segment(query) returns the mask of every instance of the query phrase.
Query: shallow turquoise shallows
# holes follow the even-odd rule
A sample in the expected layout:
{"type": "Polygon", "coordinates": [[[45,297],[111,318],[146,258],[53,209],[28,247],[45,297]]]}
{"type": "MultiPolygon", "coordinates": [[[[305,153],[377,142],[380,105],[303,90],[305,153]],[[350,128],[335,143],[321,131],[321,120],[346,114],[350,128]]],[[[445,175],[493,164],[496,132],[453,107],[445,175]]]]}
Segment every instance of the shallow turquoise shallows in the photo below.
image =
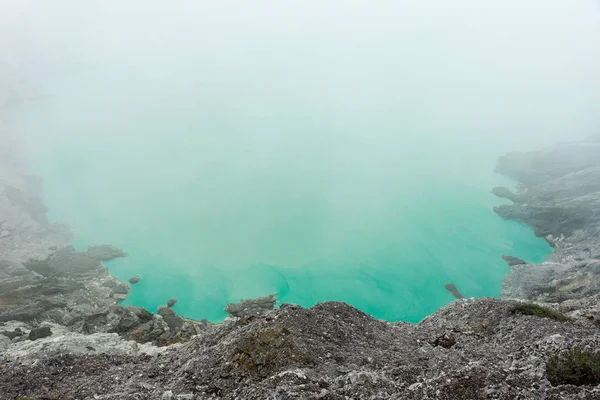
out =
{"type": "Polygon", "coordinates": [[[492,173],[497,156],[520,145],[517,136],[510,140],[483,138],[476,127],[454,119],[452,109],[435,110],[439,105],[412,102],[386,85],[366,85],[315,76],[259,75],[226,79],[227,71],[192,76],[167,70],[152,78],[124,69],[118,73],[98,68],[48,82],[47,90],[55,99],[30,103],[14,112],[27,143],[30,170],[44,178],[44,195],[52,221],[69,223],[81,234],[74,246],[84,249],[88,244],[109,243],[125,249],[131,256],[108,263],[110,272],[124,281],[137,274],[143,279],[135,285],[125,303],[154,309],[177,297],[176,311],[189,318],[221,321],[226,315],[223,309],[228,302],[276,293],[279,301],[309,306],[327,300],[345,301],[380,319],[416,322],[454,299],[443,286],[452,281],[466,297],[499,296],[502,278],[509,270],[500,256],[506,254],[541,263],[552,249],[526,226],[499,218],[491,209],[502,202],[488,192],[494,185],[511,183],[492,173]]]}

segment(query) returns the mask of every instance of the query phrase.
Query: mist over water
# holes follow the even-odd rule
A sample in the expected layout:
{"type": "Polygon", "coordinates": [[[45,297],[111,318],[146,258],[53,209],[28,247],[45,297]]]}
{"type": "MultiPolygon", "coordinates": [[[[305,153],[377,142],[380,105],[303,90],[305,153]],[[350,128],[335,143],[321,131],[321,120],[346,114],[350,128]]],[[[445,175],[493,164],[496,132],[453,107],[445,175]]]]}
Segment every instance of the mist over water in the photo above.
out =
{"type": "Polygon", "coordinates": [[[42,91],[53,98],[30,102],[13,111],[24,137],[29,168],[44,179],[44,196],[52,220],[69,223],[81,234],[75,246],[107,242],[125,249],[131,257],[108,264],[112,274],[125,281],[137,273],[143,280],[134,286],[126,302],[152,309],[177,296],[176,310],[185,316],[220,321],[225,303],[278,292],[278,300],[309,306],[319,301],[342,299],[382,319],[417,321],[453,299],[443,286],[452,281],[467,297],[499,296],[501,279],[509,270],[500,257],[504,253],[539,263],[552,250],[527,227],[496,217],[491,208],[502,202],[488,193],[492,186],[513,184],[492,173],[496,157],[508,151],[536,149],[558,141],[586,137],[600,128],[600,56],[600,9],[594,1],[420,1],[374,1],[132,2],[84,3],[66,2],[63,8],[29,3],[12,4],[12,11],[35,26],[26,36],[53,59],[58,54],[71,61],[68,73],[53,73],[40,80],[42,91]]]}

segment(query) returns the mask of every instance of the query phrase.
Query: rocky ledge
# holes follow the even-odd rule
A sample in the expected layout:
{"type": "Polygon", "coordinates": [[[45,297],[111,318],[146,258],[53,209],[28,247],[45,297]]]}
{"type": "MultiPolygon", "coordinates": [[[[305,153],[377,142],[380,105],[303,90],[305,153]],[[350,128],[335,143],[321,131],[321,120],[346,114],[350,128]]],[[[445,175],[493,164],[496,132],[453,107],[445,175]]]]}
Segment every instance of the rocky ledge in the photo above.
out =
{"type": "Polygon", "coordinates": [[[39,180],[23,175],[8,151],[0,163],[0,399],[384,399],[600,399],[600,296],[599,272],[600,173],[600,140],[592,139],[532,153],[512,153],[500,159],[497,170],[520,183],[516,193],[507,188],[495,188],[493,192],[514,202],[495,209],[499,215],[529,224],[556,249],[551,262],[537,265],[506,255],[511,271],[504,281],[502,299],[463,299],[457,288],[449,287],[458,299],[417,324],[380,322],[344,303],[326,302],[307,309],[286,303],[276,309],[273,295],[228,306],[231,317],[219,325],[191,321],[177,316],[171,307],[162,307],[155,313],[118,303],[126,296],[130,286],[109,276],[101,262],[128,254],[111,246],[92,246],[86,251],[76,251],[67,245],[73,236],[67,227],[48,223],[39,192],[39,180]]]}

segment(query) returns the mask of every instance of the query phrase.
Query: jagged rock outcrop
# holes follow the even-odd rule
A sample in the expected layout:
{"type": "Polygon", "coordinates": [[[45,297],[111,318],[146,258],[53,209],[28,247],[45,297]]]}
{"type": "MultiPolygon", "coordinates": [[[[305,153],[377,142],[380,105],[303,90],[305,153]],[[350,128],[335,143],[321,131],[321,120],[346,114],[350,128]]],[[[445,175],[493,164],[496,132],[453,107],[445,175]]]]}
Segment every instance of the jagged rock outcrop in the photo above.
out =
{"type": "Polygon", "coordinates": [[[134,340],[140,343],[146,343],[150,342],[156,345],[163,346],[187,341],[193,336],[198,334],[209,328],[209,324],[188,320],[177,315],[174,310],[167,307],[160,307],[157,315],[149,312],[143,308],[131,306],[126,307],[114,309],[114,313],[120,317],[116,325],[108,329],[109,332],[116,332],[125,339],[134,340]]]}

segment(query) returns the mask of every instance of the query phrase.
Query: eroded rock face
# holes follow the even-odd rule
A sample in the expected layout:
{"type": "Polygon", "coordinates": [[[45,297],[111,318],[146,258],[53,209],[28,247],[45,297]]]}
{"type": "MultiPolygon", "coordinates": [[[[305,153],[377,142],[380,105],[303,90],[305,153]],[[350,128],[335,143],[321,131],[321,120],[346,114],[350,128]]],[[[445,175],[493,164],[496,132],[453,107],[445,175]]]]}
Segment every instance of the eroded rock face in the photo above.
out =
{"type": "Polygon", "coordinates": [[[40,260],[29,260],[21,264],[8,262],[4,262],[1,273],[5,276],[0,282],[0,321],[16,320],[26,322],[37,320],[46,320],[67,325],[73,324],[77,321],[86,319],[100,313],[108,313],[110,307],[115,303],[114,292],[106,283],[114,281],[98,261],[90,259],[83,253],[77,252],[67,246],[40,260]]]}

